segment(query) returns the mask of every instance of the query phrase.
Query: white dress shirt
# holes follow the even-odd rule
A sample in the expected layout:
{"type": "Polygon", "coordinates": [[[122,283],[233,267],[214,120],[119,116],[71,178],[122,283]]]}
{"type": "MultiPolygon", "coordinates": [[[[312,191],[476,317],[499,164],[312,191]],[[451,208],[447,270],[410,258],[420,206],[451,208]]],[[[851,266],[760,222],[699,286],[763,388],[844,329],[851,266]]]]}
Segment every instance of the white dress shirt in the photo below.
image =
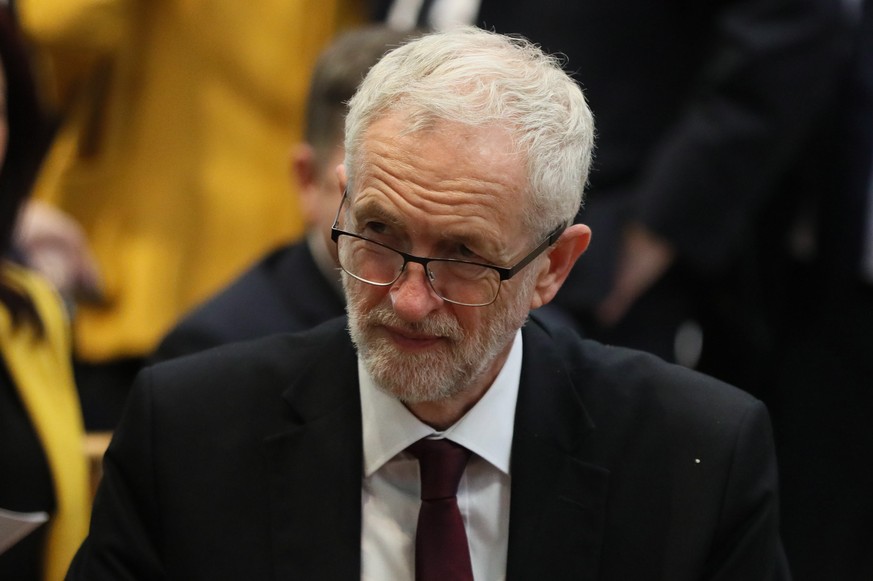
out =
{"type": "Polygon", "coordinates": [[[471,450],[472,454],[459,486],[458,503],[467,533],[474,579],[491,581],[505,579],[508,539],[510,486],[510,456],[521,367],[521,334],[519,330],[506,362],[492,385],[479,402],[456,423],[441,433],[418,420],[401,402],[377,389],[360,360],[358,364],[362,407],[364,468],[362,491],[362,580],[414,580],[414,552],[416,525],[420,503],[420,482],[418,461],[404,449],[423,437],[447,438],[471,450]]]}

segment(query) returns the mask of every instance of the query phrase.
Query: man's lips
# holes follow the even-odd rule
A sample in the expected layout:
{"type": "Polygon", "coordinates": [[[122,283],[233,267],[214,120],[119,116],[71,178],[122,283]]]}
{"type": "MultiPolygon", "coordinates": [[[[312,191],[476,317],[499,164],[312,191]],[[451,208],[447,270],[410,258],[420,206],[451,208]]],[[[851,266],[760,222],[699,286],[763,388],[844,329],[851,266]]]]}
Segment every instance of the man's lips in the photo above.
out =
{"type": "Polygon", "coordinates": [[[445,337],[423,333],[397,327],[389,326],[383,326],[382,329],[391,341],[402,349],[409,350],[420,350],[430,348],[446,340],[445,337]]]}

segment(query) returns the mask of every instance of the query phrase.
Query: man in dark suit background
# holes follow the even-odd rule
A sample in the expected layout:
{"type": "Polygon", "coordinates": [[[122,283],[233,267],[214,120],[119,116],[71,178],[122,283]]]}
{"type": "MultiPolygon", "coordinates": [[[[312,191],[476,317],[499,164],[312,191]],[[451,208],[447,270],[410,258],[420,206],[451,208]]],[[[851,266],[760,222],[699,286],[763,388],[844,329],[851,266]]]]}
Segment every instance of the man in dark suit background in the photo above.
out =
{"type": "Polygon", "coordinates": [[[335,168],[343,159],[342,136],[346,105],[366,72],[388,49],[401,43],[410,34],[396,31],[383,26],[372,26],[344,33],[320,56],[313,73],[306,107],[304,143],[296,145],[292,157],[292,171],[297,181],[301,208],[307,229],[306,239],[280,248],[270,253],[218,294],[183,318],[161,342],[152,357],[153,361],[164,360],[223,344],[278,333],[304,330],[344,313],[344,302],[334,248],[329,238],[330,227],[339,197],[337,193],[335,168]]]}
{"type": "Polygon", "coordinates": [[[348,315],[306,332],[229,345],[147,368],[140,376],[106,457],[89,536],[72,565],[69,579],[397,579],[428,578],[424,556],[433,543],[415,547],[417,535],[459,539],[451,556],[466,569],[452,579],[753,580],[788,578],[779,543],[776,468],[767,412],[758,400],[723,383],[643,353],[583,340],[570,331],[528,317],[530,310],[550,302],[589,243],[590,229],[574,223],[594,146],[592,117],[579,88],[555,62],[530,43],[471,28],[421,37],[391,52],[371,69],[349,106],[344,164],[337,168],[343,196],[332,233],[342,268],[348,315]],[[444,496],[457,518],[440,530],[418,523],[419,495],[435,469],[420,447],[451,449],[465,457],[458,490],[444,496]]]}

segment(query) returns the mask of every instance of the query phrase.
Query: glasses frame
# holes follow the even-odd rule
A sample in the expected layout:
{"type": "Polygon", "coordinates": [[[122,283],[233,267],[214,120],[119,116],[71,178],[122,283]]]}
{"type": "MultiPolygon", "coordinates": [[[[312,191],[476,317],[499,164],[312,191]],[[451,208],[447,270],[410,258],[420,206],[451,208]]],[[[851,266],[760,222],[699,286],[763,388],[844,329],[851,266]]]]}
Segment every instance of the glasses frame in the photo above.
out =
{"type": "Polygon", "coordinates": [[[486,263],[458,259],[422,257],[410,254],[364,236],[343,230],[337,227],[342,209],[348,197],[348,190],[346,187],[331,229],[331,239],[337,244],[341,236],[347,236],[365,241],[379,246],[396,253],[403,258],[403,263],[396,276],[393,280],[383,283],[378,283],[363,279],[348,271],[339,263],[343,271],[357,280],[374,286],[385,287],[393,285],[404,273],[408,263],[416,263],[422,266],[427,276],[428,281],[435,294],[445,301],[456,305],[477,307],[490,305],[496,300],[500,290],[502,282],[512,278],[558,240],[566,229],[565,225],[558,226],[535,248],[511,267],[503,267],[486,263]],[[465,303],[452,300],[445,297],[433,286],[433,276],[427,265],[432,262],[443,262],[464,264],[488,268],[497,272],[499,276],[499,284],[494,297],[488,303],[465,303]]]}

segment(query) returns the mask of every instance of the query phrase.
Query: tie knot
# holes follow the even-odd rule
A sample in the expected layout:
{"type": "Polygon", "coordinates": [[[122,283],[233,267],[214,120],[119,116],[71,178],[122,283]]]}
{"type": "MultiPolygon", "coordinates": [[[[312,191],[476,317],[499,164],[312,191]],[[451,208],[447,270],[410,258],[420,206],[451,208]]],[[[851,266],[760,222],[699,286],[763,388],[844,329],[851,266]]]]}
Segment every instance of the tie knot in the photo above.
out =
{"type": "Polygon", "coordinates": [[[465,448],[446,439],[429,439],[425,438],[411,445],[407,450],[419,460],[421,476],[421,500],[437,500],[456,496],[459,482],[471,453],[465,448]]]}

